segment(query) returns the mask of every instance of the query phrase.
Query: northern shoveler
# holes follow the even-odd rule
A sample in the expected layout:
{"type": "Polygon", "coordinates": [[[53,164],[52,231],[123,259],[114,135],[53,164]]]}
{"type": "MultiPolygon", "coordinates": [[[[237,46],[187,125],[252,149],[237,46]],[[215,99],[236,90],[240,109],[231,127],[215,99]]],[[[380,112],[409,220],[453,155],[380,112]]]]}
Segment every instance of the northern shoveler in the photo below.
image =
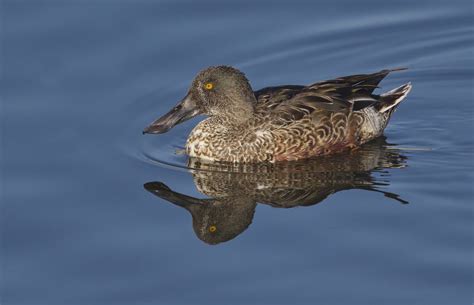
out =
{"type": "Polygon", "coordinates": [[[209,116],[193,129],[186,142],[186,151],[189,156],[212,161],[241,162],[271,162],[302,159],[336,153],[357,147],[381,135],[396,107],[406,97],[412,86],[408,83],[379,95],[373,93],[380,81],[393,71],[403,70],[404,68],[383,70],[372,74],[364,74],[348,76],[316,83],[307,86],[297,85],[288,85],[264,88],[254,92],[244,74],[235,68],[226,66],[218,66],[205,69],[196,76],[187,94],[180,103],[169,112],[149,125],[143,132],[157,134],[166,132],[174,126],[200,114],[209,116]]]}

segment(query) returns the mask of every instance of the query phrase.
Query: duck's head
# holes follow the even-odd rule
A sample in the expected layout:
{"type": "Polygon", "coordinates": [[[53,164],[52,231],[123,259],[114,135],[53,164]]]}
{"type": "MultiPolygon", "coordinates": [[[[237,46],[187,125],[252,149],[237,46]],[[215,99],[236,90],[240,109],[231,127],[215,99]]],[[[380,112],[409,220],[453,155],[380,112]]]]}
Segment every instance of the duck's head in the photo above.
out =
{"type": "Polygon", "coordinates": [[[193,228],[197,237],[207,243],[213,245],[233,239],[247,229],[251,223],[256,209],[256,202],[250,197],[241,194],[219,198],[205,199],[199,199],[176,192],[172,190],[162,182],[154,181],[143,184],[145,189],[155,195],[161,198],[185,209],[192,215],[193,223],[193,228]]]}
{"type": "Polygon", "coordinates": [[[143,133],[149,133],[158,134],[166,132],[176,125],[201,114],[209,116],[219,117],[230,124],[238,124],[244,122],[253,116],[254,106],[256,102],[255,96],[251,87],[247,79],[243,73],[233,67],[225,66],[218,66],[214,67],[210,67],[198,73],[193,82],[186,96],[172,109],[167,113],[146,127],[143,133]]]}

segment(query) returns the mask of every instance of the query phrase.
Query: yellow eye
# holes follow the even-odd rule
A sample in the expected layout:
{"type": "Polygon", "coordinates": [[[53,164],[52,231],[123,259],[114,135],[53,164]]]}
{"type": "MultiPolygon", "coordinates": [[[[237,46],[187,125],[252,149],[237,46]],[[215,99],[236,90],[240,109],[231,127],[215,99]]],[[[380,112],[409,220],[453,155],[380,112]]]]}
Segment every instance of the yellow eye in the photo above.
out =
{"type": "Polygon", "coordinates": [[[209,82],[205,84],[204,87],[206,90],[209,90],[213,89],[214,86],[213,83],[209,82]]]}
{"type": "Polygon", "coordinates": [[[213,233],[214,232],[217,230],[216,226],[210,226],[209,228],[209,232],[213,233]]]}

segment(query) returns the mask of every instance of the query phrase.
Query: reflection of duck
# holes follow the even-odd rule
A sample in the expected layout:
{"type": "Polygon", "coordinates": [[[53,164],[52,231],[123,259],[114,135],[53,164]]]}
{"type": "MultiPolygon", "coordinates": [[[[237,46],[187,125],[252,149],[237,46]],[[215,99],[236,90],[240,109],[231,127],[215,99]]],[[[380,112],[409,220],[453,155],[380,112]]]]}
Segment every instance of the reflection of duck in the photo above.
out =
{"type": "Polygon", "coordinates": [[[163,133],[178,124],[200,114],[210,116],[195,127],[188,138],[186,145],[186,151],[190,156],[212,161],[243,162],[268,162],[295,160],[336,153],[357,147],[381,135],[394,111],[412,88],[409,83],[379,95],[373,93],[381,80],[394,70],[384,70],[371,74],[353,75],[317,83],[307,86],[291,85],[265,88],[254,92],[244,74],[232,67],[219,66],[205,69],[196,76],[186,97],[174,108],[145,129],[143,133],[163,133]]]}
{"type": "Polygon", "coordinates": [[[207,163],[194,159],[189,159],[189,166],[196,186],[200,192],[212,198],[209,199],[199,199],[175,192],[160,182],[150,182],[145,184],[146,189],[161,198],[187,209],[192,214],[194,231],[199,238],[209,244],[215,244],[232,239],[246,229],[251,223],[257,202],[270,205],[274,207],[287,208],[317,204],[332,194],[342,190],[361,189],[379,192],[401,203],[407,203],[395,194],[379,190],[378,186],[385,186],[389,184],[387,176],[383,180],[373,176],[373,173],[386,173],[387,168],[401,168],[405,166],[406,158],[400,154],[398,150],[390,147],[383,138],[379,138],[367,144],[359,150],[344,154],[329,156],[302,162],[289,162],[273,164],[225,164],[207,163]]]}

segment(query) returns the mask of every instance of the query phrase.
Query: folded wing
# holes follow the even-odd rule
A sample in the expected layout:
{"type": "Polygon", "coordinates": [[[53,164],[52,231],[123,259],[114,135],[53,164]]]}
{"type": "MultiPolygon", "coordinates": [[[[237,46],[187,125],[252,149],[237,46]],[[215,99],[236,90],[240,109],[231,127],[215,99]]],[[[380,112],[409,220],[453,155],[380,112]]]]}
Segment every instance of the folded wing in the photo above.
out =
{"type": "Polygon", "coordinates": [[[405,69],[402,68],[398,69],[384,70],[371,74],[365,74],[353,75],[315,83],[308,86],[298,86],[292,85],[264,88],[255,92],[257,100],[256,111],[268,114],[277,118],[290,121],[298,120],[318,109],[333,112],[344,112],[357,111],[367,107],[373,106],[380,102],[380,96],[372,94],[382,79],[386,77],[390,72],[405,69]]]}

